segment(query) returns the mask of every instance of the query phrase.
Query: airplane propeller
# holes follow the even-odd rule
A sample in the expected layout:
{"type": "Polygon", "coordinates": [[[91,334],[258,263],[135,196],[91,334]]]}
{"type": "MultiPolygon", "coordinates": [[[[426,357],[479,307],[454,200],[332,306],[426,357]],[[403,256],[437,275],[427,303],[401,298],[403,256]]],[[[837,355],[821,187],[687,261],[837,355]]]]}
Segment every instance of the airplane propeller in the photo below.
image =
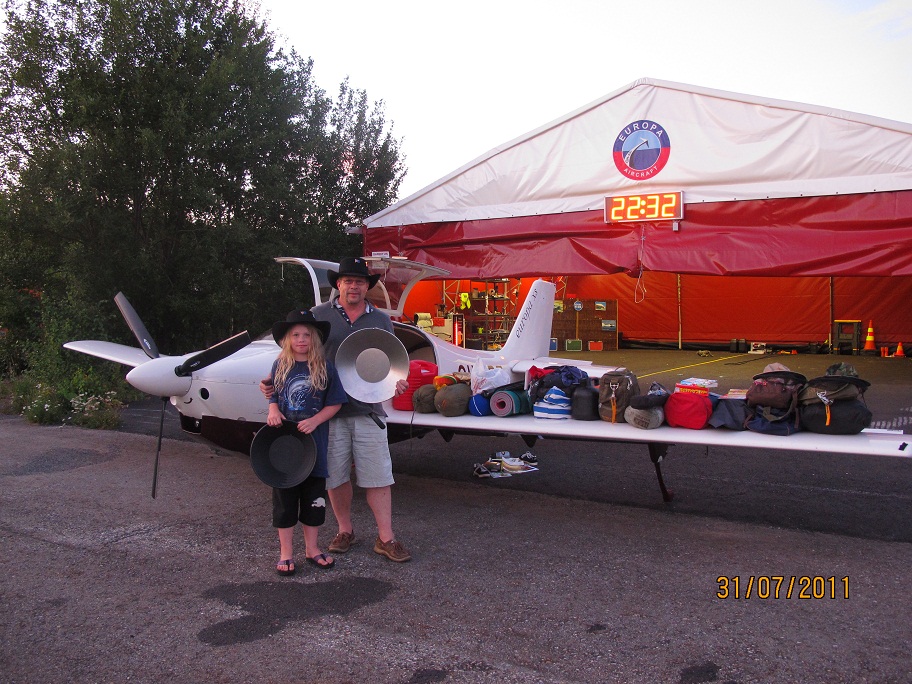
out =
{"type": "Polygon", "coordinates": [[[136,367],[127,374],[127,381],[138,389],[152,395],[161,397],[162,402],[152,485],[151,497],[156,499],[158,470],[163,432],[164,416],[167,402],[170,396],[181,396],[189,391],[192,380],[192,373],[228,357],[251,343],[250,334],[245,331],[220,342],[207,349],[187,357],[178,365],[174,367],[174,357],[162,357],[154,341],[137,313],[123,293],[119,291],[115,298],[115,302],[143,350],[151,360],[136,367]]]}
{"type": "Polygon", "coordinates": [[[150,358],[158,358],[160,355],[157,347],[135,310],[122,292],[118,292],[114,299],[116,304],[131,330],[139,342],[142,349],[150,358]]]}

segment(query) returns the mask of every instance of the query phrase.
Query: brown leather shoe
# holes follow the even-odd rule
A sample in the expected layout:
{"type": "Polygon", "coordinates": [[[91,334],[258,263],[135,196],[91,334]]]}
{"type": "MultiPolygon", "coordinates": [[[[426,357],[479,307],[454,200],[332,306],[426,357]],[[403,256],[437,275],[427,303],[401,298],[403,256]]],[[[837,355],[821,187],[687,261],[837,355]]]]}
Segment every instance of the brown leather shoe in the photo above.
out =
{"type": "Polygon", "coordinates": [[[386,557],[391,560],[397,562],[405,562],[411,560],[411,556],[402,544],[396,540],[392,540],[388,542],[383,542],[378,535],[374,547],[375,552],[386,557]]]}
{"type": "Polygon", "coordinates": [[[339,532],[333,539],[328,548],[329,553],[338,553],[340,554],[348,552],[355,539],[354,531],[350,532],[339,532]]]}

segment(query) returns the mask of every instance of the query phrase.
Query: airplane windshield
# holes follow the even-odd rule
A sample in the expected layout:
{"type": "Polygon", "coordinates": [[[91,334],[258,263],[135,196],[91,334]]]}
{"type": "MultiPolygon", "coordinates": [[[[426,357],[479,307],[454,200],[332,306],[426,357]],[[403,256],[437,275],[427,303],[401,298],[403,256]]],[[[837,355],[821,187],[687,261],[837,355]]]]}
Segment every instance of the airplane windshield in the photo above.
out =
{"type": "MultiPolygon", "coordinates": [[[[450,274],[447,270],[396,257],[371,257],[364,257],[371,272],[381,276],[376,286],[368,292],[367,299],[374,306],[395,317],[401,316],[405,300],[414,284],[427,277],[443,277],[450,274]]],[[[328,272],[338,270],[338,263],[293,257],[277,257],[276,261],[283,264],[292,263],[302,266],[310,273],[316,302],[321,303],[329,301],[337,292],[329,285],[328,272]]]]}

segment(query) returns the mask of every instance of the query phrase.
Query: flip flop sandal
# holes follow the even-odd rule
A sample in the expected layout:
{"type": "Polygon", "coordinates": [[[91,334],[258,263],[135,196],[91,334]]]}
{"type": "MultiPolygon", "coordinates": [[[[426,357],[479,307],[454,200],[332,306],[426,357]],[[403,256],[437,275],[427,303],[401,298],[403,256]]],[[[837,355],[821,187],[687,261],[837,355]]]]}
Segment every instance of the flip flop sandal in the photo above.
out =
{"type": "Polygon", "coordinates": [[[538,463],[538,458],[533,454],[529,450],[520,456],[520,459],[524,462],[529,464],[533,464],[533,465],[538,463]]]}
{"type": "Polygon", "coordinates": [[[333,567],[335,563],[334,559],[330,560],[329,561],[326,553],[321,553],[314,557],[306,557],[307,562],[314,565],[323,570],[327,570],[333,567]],[[321,559],[324,563],[320,563],[321,559]]]}
{"type": "Polygon", "coordinates": [[[481,478],[489,478],[491,475],[490,471],[483,465],[477,463],[474,465],[473,476],[481,478]]]}
{"type": "Polygon", "coordinates": [[[502,461],[489,460],[482,465],[486,468],[492,473],[499,472],[502,470],[502,461]]]}
{"type": "Polygon", "coordinates": [[[291,558],[286,560],[280,560],[277,566],[276,572],[282,576],[290,576],[295,574],[296,570],[294,566],[294,562],[291,558]],[[279,569],[283,567],[285,569],[279,569]]]}

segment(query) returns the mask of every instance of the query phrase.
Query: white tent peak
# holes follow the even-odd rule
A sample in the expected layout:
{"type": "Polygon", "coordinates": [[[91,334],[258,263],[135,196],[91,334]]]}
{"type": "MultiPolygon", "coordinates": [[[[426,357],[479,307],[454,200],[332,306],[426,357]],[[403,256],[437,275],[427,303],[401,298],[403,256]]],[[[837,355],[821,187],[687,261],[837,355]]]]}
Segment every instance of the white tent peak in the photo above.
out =
{"type": "Polygon", "coordinates": [[[600,209],[608,195],[683,190],[685,203],[894,191],[912,188],[912,124],[824,107],[724,91],[643,77],[530,132],[494,148],[433,183],[364,220],[365,228],[553,214],[600,209]],[[670,138],[670,155],[665,168],[647,180],[631,180],[618,171],[611,151],[619,133],[629,124],[644,120],[658,122],[670,138]]]}

